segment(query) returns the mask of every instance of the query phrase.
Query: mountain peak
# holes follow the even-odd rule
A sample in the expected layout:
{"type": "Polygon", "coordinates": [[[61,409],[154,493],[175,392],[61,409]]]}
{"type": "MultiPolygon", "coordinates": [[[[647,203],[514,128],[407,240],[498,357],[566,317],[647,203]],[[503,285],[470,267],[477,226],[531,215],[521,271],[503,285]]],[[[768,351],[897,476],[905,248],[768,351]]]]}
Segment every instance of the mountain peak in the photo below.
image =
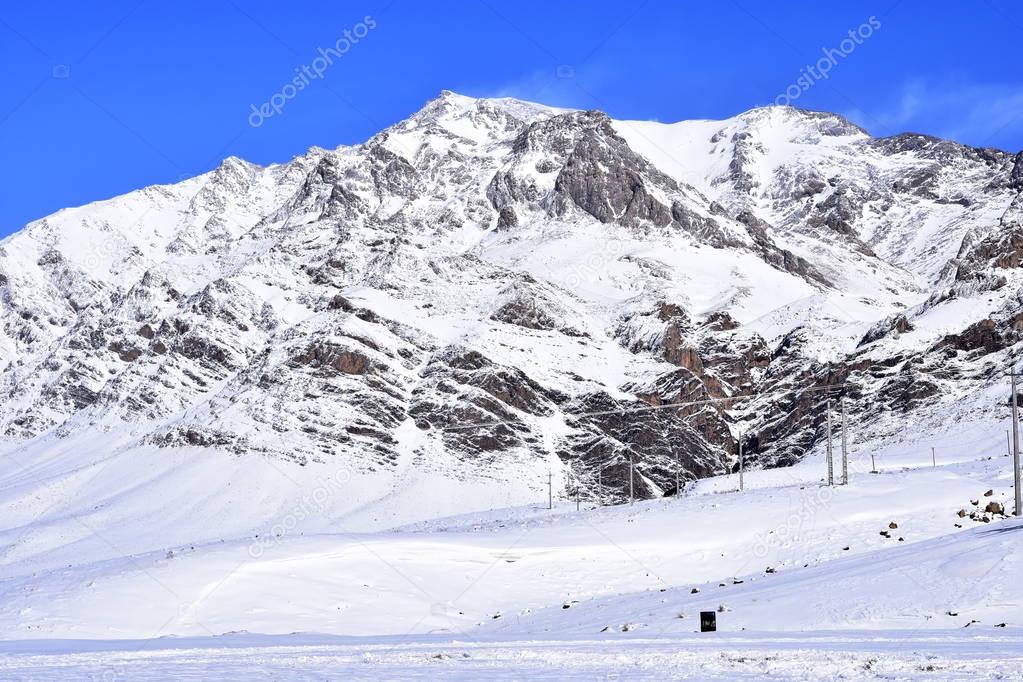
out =
{"type": "Polygon", "coordinates": [[[422,108],[408,119],[418,122],[432,122],[456,120],[481,114],[503,114],[525,122],[531,122],[539,118],[548,117],[568,110],[510,97],[474,97],[457,93],[451,90],[444,89],[434,98],[426,102],[422,108]]]}
{"type": "Polygon", "coordinates": [[[869,131],[854,123],[844,116],[833,112],[807,109],[789,105],[768,105],[750,109],[735,117],[748,125],[755,125],[767,127],[778,127],[802,129],[811,128],[822,134],[830,136],[870,136],[869,131]]]}
{"type": "Polygon", "coordinates": [[[434,120],[459,114],[473,107],[477,99],[459,94],[444,88],[437,96],[427,100],[421,108],[411,116],[409,120],[425,121],[434,120]]]}

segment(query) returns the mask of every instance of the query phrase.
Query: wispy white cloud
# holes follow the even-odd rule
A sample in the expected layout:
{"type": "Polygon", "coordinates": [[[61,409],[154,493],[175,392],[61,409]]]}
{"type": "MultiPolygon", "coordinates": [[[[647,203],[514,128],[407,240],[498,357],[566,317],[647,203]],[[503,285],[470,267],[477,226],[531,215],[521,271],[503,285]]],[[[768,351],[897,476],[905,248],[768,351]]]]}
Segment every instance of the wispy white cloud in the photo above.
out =
{"type": "Polygon", "coordinates": [[[920,80],[908,82],[892,97],[879,100],[876,106],[868,109],[856,109],[845,112],[848,117],[877,135],[886,135],[909,131],[931,134],[977,146],[1000,146],[1015,151],[1023,147],[1023,84],[987,83],[951,83],[937,84],[920,80]]]}
{"type": "Polygon", "coordinates": [[[583,109],[603,108],[598,98],[601,85],[607,81],[609,73],[597,60],[591,60],[584,68],[578,70],[570,64],[552,66],[534,70],[510,81],[482,89],[466,88],[465,93],[480,97],[510,97],[559,107],[583,109]]]}

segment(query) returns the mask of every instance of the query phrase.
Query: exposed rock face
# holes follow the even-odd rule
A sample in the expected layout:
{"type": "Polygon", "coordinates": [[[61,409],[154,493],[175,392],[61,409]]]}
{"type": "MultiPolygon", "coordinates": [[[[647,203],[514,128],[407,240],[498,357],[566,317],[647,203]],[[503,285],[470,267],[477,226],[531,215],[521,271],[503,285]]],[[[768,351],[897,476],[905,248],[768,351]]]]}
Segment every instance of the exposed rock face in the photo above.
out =
{"type": "Polygon", "coordinates": [[[548,218],[571,218],[580,211],[605,224],[613,223],[635,228],[676,228],[715,246],[740,245],[743,235],[719,224],[707,209],[701,210],[692,204],[693,188],[681,185],[630,148],[603,112],[591,111],[564,114],[537,121],[524,128],[514,141],[510,160],[493,178],[487,188],[487,196],[499,213],[498,224],[502,227],[512,226],[511,218],[532,212],[544,212],[548,218]],[[538,175],[554,176],[553,182],[538,175]]]}
{"type": "Polygon", "coordinates": [[[728,168],[728,178],[736,192],[742,194],[750,194],[761,185],[749,169],[756,164],[755,159],[758,152],[763,153],[764,149],[749,131],[739,131],[732,136],[733,152],[728,168]]]}
{"type": "Polygon", "coordinates": [[[1009,187],[1012,189],[1023,192],[1023,150],[1015,155],[1012,169],[1009,180],[1009,187]]]}
{"type": "Polygon", "coordinates": [[[328,371],[332,370],[352,375],[361,375],[370,370],[371,366],[369,359],[359,352],[338,346],[314,343],[307,348],[305,352],[295,357],[293,362],[299,365],[304,365],[316,369],[328,371]]]}
{"type": "MultiPolygon", "coordinates": [[[[647,162],[629,149],[624,140],[617,135],[606,115],[597,112],[584,115],[581,121],[584,131],[568,156],[556,180],[554,187],[553,212],[562,216],[572,204],[604,223],[619,221],[634,224],[647,221],[661,228],[672,221],[670,208],[657,201],[646,188],[644,175],[654,171],[647,162]]],[[[669,187],[674,186],[674,182],[657,171],[652,179],[669,187]]]]}
{"type": "Polygon", "coordinates": [[[494,453],[538,444],[540,440],[520,414],[546,416],[552,413],[555,404],[566,401],[566,397],[543,387],[518,369],[500,366],[478,352],[459,348],[451,348],[435,356],[422,372],[425,383],[413,392],[413,402],[408,412],[422,429],[439,429],[446,446],[462,453],[464,457],[493,461],[494,453]]]}
{"type": "Polygon", "coordinates": [[[778,269],[798,275],[812,282],[826,286],[831,285],[823,275],[806,260],[787,250],[778,248],[769,235],[771,226],[748,210],[738,213],[737,220],[746,226],[756,245],[758,251],[764,260],[778,269]]]}
{"type": "Polygon", "coordinates": [[[580,336],[581,332],[573,328],[569,321],[572,315],[568,308],[555,301],[556,293],[540,285],[531,277],[525,277],[502,290],[498,297],[499,305],[489,319],[533,330],[556,331],[572,336],[580,336]]]}
{"type": "Polygon", "coordinates": [[[960,281],[971,280],[985,281],[992,269],[1015,269],[1023,265],[1023,226],[1011,225],[988,236],[978,243],[973,245],[959,262],[956,269],[955,278],[960,281]]]}
{"type": "Polygon", "coordinates": [[[605,394],[594,394],[580,398],[570,406],[569,413],[588,414],[574,422],[579,431],[568,440],[568,449],[559,452],[560,457],[582,472],[588,484],[620,501],[626,499],[634,466],[633,491],[638,498],[659,497],[674,478],[678,461],[683,481],[725,472],[719,456],[691,421],[673,410],[627,411],[636,407],[616,400],[605,394]]]}
{"type": "Polygon", "coordinates": [[[514,209],[512,206],[503,206],[499,211],[497,223],[496,225],[497,229],[507,229],[516,227],[518,224],[518,219],[514,209]]]}
{"type": "Polygon", "coordinates": [[[1023,339],[1023,310],[998,320],[992,319],[984,319],[971,325],[959,333],[945,336],[939,343],[935,345],[934,350],[938,350],[951,348],[963,351],[980,351],[984,354],[994,353],[1013,346],[1023,339]]]}
{"type": "Polygon", "coordinates": [[[53,215],[0,243],[0,434],[15,441],[48,433],[71,439],[98,429],[128,429],[137,444],[251,453],[297,466],[340,459],[354,471],[406,477],[435,466],[442,475],[544,484],[550,467],[605,500],[623,500],[631,480],[640,497],[674,492],[676,474],[685,481],[734,470],[739,429],[750,465],[789,465],[823,442],[826,400],[846,399],[849,419],[884,436],[908,419],[941,419],[1005,409],[983,397],[1023,339],[1023,157],[912,134],[876,139],[837,115],[779,107],[753,110],[728,121],[680,123],[650,132],[594,111],[564,111],[512,100],[474,100],[445,92],[418,113],[357,146],[311,150],[288,163],[264,168],[231,157],[203,176],[53,215]],[[670,154],[648,140],[664,140],[670,154]]]}
{"type": "Polygon", "coordinates": [[[913,331],[913,326],[908,320],[905,314],[897,314],[879,322],[872,326],[860,341],[857,347],[861,347],[892,334],[901,334],[913,331]]]}

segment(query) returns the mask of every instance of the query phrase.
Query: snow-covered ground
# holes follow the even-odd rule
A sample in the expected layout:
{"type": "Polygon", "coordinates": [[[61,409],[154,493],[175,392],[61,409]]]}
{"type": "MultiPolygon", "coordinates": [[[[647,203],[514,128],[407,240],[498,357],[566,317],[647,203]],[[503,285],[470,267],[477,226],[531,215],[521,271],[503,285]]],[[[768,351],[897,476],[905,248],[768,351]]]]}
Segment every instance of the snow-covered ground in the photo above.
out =
{"type": "Polygon", "coordinates": [[[390,637],[357,639],[307,635],[264,637],[248,635],[158,641],[12,643],[0,644],[0,675],[6,680],[279,680],[441,680],[452,679],[617,680],[642,679],[743,680],[869,679],[888,680],[1020,680],[1023,663],[1023,639],[1017,634],[977,635],[954,632],[930,633],[882,632],[828,632],[787,635],[756,633],[646,637],[522,640],[496,640],[488,638],[390,637]]]}
{"type": "MultiPolygon", "coordinates": [[[[838,677],[897,679],[1022,679],[1023,667],[1023,521],[996,516],[985,522],[960,516],[998,501],[1011,512],[1011,460],[1005,456],[1004,424],[977,423],[907,441],[856,445],[849,486],[821,487],[826,465],[820,452],[791,468],[747,472],[742,493],[735,475],[700,481],[684,497],[597,508],[560,499],[552,512],[542,504],[501,508],[370,532],[328,532],[326,496],[315,504],[278,498],[261,531],[241,533],[240,517],[259,518],[258,504],[207,516],[203,543],[165,545],[142,525],[84,527],[76,544],[37,540],[70,516],[91,519],[79,509],[34,509],[6,532],[24,537],[24,551],[14,539],[0,583],[0,679],[208,679],[212,678],[301,679],[332,673],[347,679],[505,676],[555,679],[674,676],[707,679],[838,677]],[[699,611],[718,611],[718,634],[699,634],[699,611]],[[292,520],[275,515],[296,504],[292,520]]],[[[0,479],[0,502],[9,510],[24,502],[19,485],[26,473],[7,453],[0,479]]],[[[414,496],[394,495],[386,503],[399,507],[416,504],[414,496]]],[[[56,490],[62,485],[55,457],[48,470],[56,490]]],[[[342,484],[323,495],[344,495],[342,484]]]]}

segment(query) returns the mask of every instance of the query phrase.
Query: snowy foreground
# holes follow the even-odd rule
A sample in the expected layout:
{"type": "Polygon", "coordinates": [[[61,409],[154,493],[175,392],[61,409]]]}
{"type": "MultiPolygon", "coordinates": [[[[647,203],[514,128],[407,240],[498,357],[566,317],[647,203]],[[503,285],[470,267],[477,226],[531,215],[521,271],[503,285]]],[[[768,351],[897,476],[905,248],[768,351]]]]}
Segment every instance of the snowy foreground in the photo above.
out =
{"type": "MultiPolygon", "coordinates": [[[[683,497],[595,509],[560,500],[553,511],[537,506],[492,510],[372,532],[312,532],[307,520],[271,537],[239,537],[170,547],[141,527],[117,535],[99,524],[62,555],[55,539],[69,517],[59,506],[32,512],[35,523],[6,524],[0,584],[0,679],[297,679],[580,678],[805,679],[1023,679],[1023,521],[975,512],[996,501],[1011,511],[1011,460],[1005,456],[1004,425],[981,423],[916,441],[872,448],[880,473],[870,473],[870,456],[861,448],[853,459],[849,487],[822,488],[823,461],[816,455],[791,468],[746,473],[746,491],[738,493],[736,475],[703,480],[683,497]],[[699,634],[699,611],[717,611],[720,632],[699,634]],[[932,467],[930,447],[940,454],[932,467]]],[[[32,502],[18,496],[19,468],[5,456],[0,503],[11,512],[32,502]]],[[[208,533],[231,526],[231,519],[204,518],[208,533]]],[[[78,469],[59,477],[51,470],[53,487],[70,486],[78,469]]],[[[398,496],[390,504],[412,504],[398,496]]]]}
{"type": "Polygon", "coordinates": [[[242,679],[246,680],[481,679],[601,680],[644,679],[738,680],[766,677],[776,680],[830,679],[963,680],[1019,679],[1023,672],[1023,639],[1018,635],[968,636],[958,632],[930,634],[882,631],[785,635],[757,633],[736,635],[648,637],[524,640],[494,640],[483,638],[394,637],[360,640],[299,635],[284,637],[232,636],[175,641],[83,642],[5,645],[0,662],[2,679],[177,680],[242,679]]]}

